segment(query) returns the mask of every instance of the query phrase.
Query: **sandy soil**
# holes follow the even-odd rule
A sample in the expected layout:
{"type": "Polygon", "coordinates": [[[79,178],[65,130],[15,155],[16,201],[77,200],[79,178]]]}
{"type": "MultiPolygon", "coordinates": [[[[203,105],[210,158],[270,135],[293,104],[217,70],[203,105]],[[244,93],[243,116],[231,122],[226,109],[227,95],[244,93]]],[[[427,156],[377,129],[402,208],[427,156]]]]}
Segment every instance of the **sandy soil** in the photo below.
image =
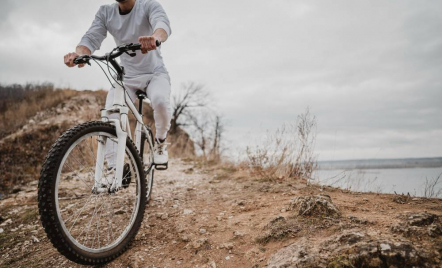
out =
{"type": "MultiPolygon", "coordinates": [[[[146,215],[141,228],[131,248],[106,267],[266,267],[271,255],[280,249],[302,239],[316,244],[347,229],[357,228],[374,234],[396,237],[390,227],[401,223],[401,217],[407,213],[426,211],[442,216],[442,200],[409,199],[404,205],[392,201],[394,196],[363,193],[353,193],[327,187],[307,186],[304,182],[294,181],[271,182],[251,177],[247,172],[226,166],[202,167],[200,163],[173,159],[169,165],[169,170],[155,172],[155,182],[152,200],[146,209],[146,215]],[[307,218],[286,226],[287,230],[276,234],[268,231],[269,222],[279,217],[291,218],[295,212],[288,210],[291,199],[297,196],[321,194],[328,194],[343,213],[340,219],[321,219],[307,218]]],[[[0,267],[80,267],[59,254],[48,241],[39,221],[36,203],[36,182],[32,182],[18,192],[0,201],[0,247],[0,267]]],[[[431,249],[441,238],[400,237],[422,246],[431,249]]]]}

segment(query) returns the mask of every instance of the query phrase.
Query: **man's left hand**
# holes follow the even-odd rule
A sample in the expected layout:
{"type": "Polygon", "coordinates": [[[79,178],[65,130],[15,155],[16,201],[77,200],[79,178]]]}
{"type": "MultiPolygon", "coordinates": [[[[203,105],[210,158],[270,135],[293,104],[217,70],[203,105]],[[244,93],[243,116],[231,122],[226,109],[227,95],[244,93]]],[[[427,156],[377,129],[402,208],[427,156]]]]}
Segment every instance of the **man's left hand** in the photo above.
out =
{"type": "Polygon", "coordinates": [[[147,51],[156,50],[157,46],[156,45],[156,38],[152,36],[142,36],[140,37],[139,38],[139,42],[141,45],[141,51],[143,54],[147,54],[149,52],[147,51]]]}

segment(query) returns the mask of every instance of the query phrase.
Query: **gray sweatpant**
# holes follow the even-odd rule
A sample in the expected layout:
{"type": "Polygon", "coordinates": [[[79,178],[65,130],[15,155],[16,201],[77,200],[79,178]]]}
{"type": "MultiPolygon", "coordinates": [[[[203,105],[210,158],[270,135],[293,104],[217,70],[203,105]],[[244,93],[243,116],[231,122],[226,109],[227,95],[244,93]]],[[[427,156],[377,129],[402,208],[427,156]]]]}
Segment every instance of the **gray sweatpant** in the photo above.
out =
{"type": "MultiPolygon", "coordinates": [[[[172,118],[170,100],[171,87],[169,75],[164,73],[157,73],[155,74],[147,74],[134,77],[125,77],[124,84],[131,99],[135,102],[136,98],[137,98],[135,94],[137,90],[141,90],[145,91],[152,104],[152,109],[153,107],[156,132],[155,138],[159,139],[165,139],[170,128],[171,124],[171,116],[172,118]]],[[[116,160],[117,146],[114,142],[108,141],[106,144],[106,159],[108,163],[108,167],[116,167],[116,160]]],[[[114,95],[114,89],[111,88],[107,96],[105,108],[107,109],[112,107],[114,95]]],[[[119,119],[119,114],[112,114],[109,119],[119,119]]]]}

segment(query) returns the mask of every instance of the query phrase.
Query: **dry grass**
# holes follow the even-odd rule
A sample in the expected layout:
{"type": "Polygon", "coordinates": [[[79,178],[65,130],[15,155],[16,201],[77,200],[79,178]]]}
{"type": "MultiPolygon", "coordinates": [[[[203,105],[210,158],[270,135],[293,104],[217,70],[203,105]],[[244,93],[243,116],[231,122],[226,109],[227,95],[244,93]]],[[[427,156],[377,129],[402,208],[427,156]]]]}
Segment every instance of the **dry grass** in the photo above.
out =
{"type": "Polygon", "coordinates": [[[442,188],[439,187],[439,185],[442,181],[442,173],[435,178],[431,179],[426,178],[423,195],[426,198],[438,198],[442,197],[442,188]]]}
{"type": "Polygon", "coordinates": [[[79,92],[71,89],[55,89],[53,85],[48,83],[43,84],[30,84],[22,86],[20,85],[0,86],[0,94],[2,97],[0,100],[0,139],[14,132],[26,123],[29,119],[40,111],[51,108],[68,99],[80,93],[79,92]]]}
{"type": "Polygon", "coordinates": [[[46,155],[52,145],[59,136],[71,126],[64,124],[44,127],[9,140],[8,142],[0,143],[0,170],[2,175],[2,179],[0,185],[0,192],[9,192],[14,186],[18,187],[38,178],[41,166],[42,165],[46,155]]]}
{"type": "Polygon", "coordinates": [[[273,133],[268,132],[263,143],[253,148],[247,147],[248,164],[252,172],[265,179],[298,178],[310,180],[313,172],[317,166],[316,156],[314,153],[314,149],[316,134],[316,120],[307,109],[305,113],[298,116],[297,123],[285,124],[273,133]]]}

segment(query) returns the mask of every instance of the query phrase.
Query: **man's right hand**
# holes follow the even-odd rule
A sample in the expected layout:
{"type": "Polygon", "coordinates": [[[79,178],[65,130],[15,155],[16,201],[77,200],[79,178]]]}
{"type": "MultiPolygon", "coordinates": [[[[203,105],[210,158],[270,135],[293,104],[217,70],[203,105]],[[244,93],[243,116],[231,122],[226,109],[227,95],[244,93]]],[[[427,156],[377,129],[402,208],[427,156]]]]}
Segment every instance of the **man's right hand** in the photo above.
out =
{"type": "MultiPolygon", "coordinates": [[[[69,53],[64,56],[64,63],[69,67],[74,67],[76,64],[73,62],[75,58],[79,56],[77,53],[73,52],[71,53],[69,53]]],[[[78,67],[80,68],[84,67],[85,64],[79,64],[78,67]]]]}

